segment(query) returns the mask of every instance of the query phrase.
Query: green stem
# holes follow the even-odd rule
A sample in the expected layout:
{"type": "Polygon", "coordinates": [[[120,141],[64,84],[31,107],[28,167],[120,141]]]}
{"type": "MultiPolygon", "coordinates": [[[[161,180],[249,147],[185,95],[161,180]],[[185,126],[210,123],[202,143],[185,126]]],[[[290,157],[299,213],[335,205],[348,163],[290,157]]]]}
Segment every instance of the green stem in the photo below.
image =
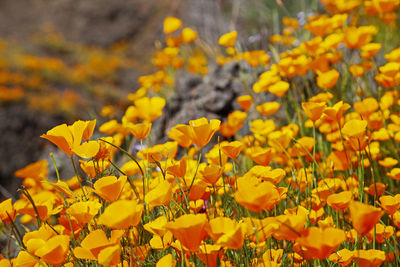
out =
{"type": "Polygon", "coordinates": [[[187,194],[189,195],[191,189],[194,183],[197,173],[200,163],[202,157],[203,149],[202,147],[200,150],[200,154],[198,160],[195,172],[193,177],[189,188],[187,194]]]}
{"type": "Polygon", "coordinates": [[[50,153],[50,156],[54,165],[57,177],[57,181],[60,181],[60,177],[57,165],[54,158],[53,153],[50,153]]]}
{"type": "Polygon", "coordinates": [[[73,157],[73,155],[71,155],[70,158],[73,166],[74,172],[76,176],[78,181],[84,197],[86,201],[88,199],[82,184],[82,182],[78,173],[73,157]]]}

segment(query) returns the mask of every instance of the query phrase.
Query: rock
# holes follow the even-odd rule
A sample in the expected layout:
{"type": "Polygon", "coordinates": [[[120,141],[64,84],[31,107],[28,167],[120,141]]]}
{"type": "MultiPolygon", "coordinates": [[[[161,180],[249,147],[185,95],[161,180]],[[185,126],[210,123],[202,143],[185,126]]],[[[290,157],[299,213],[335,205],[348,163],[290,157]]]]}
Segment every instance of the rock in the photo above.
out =
{"type": "Polygon", "coordinates": [[[208,74],[204,77],[187,73],[178,74],[176,84],[176,94],[172,98],[168,100],[162,119],[164,126],[163,132],[165,136],[174,125],[179,124],[187,124],[189,120],[193,120],[203,117],[210,119],[221,119],[225,117],[234,110],[233,104],[238,95],[244,90],[243,85],[234,79],[238,77],[239,71],[239,63],[235,62],[221,66],[215,66],[211,68],[208,74]]]}
{"type": "Polygon", "coordinates": [[[24,167],[28,164],[39,160],[43,154],[43,149],[46,141],[39,136],[55,126],[62,123],[60,118],[34,113],[23,103],[4,105],[0,109],[0,131],[1,135],[0,142],[0,183],[4,189],[0,193],[0,198],[6,198],[7,190],[11,195],[15,195],[15,191],[21,180],[17,178],[12,174],[17,170],[24,167]]]}

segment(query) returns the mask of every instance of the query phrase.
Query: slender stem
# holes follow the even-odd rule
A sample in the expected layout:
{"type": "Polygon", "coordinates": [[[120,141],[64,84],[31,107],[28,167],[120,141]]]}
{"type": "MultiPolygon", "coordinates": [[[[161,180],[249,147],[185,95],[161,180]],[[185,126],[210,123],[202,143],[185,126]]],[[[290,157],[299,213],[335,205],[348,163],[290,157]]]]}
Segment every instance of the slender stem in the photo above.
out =
{"type": "Polygon", "coordinates": [[[22,186],[22,192],[26,197],[32,205],[33,208],[35,212],[38,226],[39,228],[41,225],[41,220],[38,209],[37,208],[29,192],[25,186],[22,186]]]}
{"type": "Polygon", "coordinates": [[[7,211],[6,212],[6,213],[11,223],[13,231],[17,234],[15,235],[19,237],[18,238],[17,240],[20,246],[21,247],[25,249],[26,248],[23,242],[23,239],[21,234],[18,229],[13,220],[7,211]]]}
{"type": "Polygon", "coordinates": [[[54,165],[57,177],[57,181],[60,181],[60,177],[57,165],[52,152],[51,154],[50,152],[50,156],[54,165]]]}
{"type": "Polygon", "coordinates": [[[197,173],[201,160],[203,151],[203,148],[200,149],[200,154],[198,160],[195,172],[193,177],[189,188],[187,194],[189,195],[191,189],[194,183],[197,173]]]}
{"type": "Polygon", "coordinates": [[[79,175],[74,161],[73,156],[72,154],[70,158],[73,166],[74,171],[78,181],[84,197],[86,201],[88,199],[83,186],[79,175]]]}

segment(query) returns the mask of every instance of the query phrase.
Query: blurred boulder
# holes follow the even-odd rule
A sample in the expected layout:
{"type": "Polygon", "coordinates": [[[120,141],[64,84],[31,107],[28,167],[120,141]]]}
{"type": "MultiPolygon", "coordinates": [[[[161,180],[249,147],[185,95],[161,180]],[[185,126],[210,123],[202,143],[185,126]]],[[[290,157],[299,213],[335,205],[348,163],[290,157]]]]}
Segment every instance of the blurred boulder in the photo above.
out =
{"type": "Polygon", "coordinates": [[[42,114],[37,114],[30,109],[23,103],[17,104],[11,104],[3,105],[0,109],[0,131],[1,135],[0,142],[0,184],[2,187],[0,191],[0,199],[9,197],[8,193],[14,196],[17,185],[18,186],[22,180],[14,177],[13,173],[17,170],[24,167],[28,164],[39,160],[43,154],[45,140],[39,136],[56,125],[62,123],[60,118],[49,116],[42,114]]]}
{"type": "Polygon", "coordinates": [[[163,126],[159,134],[160,138],[164,138],[171,128],[178,124],[186,124],[191,120],[197,119],[203,117],[210,119],[221,119],[225,117],[235,109],[234,106],[235,99],[244,92],[243,85],[235,79],[239,76],[239,62],[234,62],[223,66],[216,66],[211,67],[208,74],[203,77],[191,74],[183,71],[177,75],[176,88],[175,94],[169,99],[162,118],[159,123],[163,126]]]}

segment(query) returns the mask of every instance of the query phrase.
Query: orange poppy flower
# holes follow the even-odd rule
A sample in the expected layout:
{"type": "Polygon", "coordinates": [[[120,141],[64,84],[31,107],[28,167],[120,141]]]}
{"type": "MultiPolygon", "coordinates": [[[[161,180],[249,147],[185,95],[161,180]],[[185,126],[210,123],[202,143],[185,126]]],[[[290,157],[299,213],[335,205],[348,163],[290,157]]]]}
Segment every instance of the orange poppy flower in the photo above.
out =
{"type": "Polygon", "coordinates": [[[366,131],[368,123],[364,120],[353,119],[348,121],[344,124],[344,125],[342,129],[342,133],[344,137],[353,142],[357,148],[357,150],[359,150],[363,149],[366,145],[365,139],[366,131]]]}
{"type": "Polygon", "coordinates": [[[329,120],[336,122],[340,122],[340,121],[343,116],[344,112],[350,108],[351,107],[349,104],[345,103],[342,102],[344,101],[341,101],[337,103],[332,107],[329,107],[325,108],[324,113],[329,120]]]}
{"type": "Polygon", "coordinates": [[[268,87],[268,91],[274,95],[278,97],[283,97],[289,89],[290,85],[288,82],[283,81],[279,81],[273,84],[268,87]]]}
{"type": "Polygon", "coordinates": [[[388,185],[383,184],[383,183],[378,182],[373,184],[372,184],[368,187],[363,189],[370,195],[373,196],[379,196],[383,195],[384,192],[388,185]]]}
{"type": "Polygon", "coordinates": [[[254,180],[246,179],[248,178],[241,178],[237,179],[238,188],[234,195],[236,202],[250,210],[256,212],[258,212],[265,209],[268,210],[272,209],[275,205],[281,201],[280,195],[276,187],[272,183],[268,182],[263,182],[259,183],[254,180]]]}
{"type": "Polygon", "coordinates": [[[180,128],[185,127],[185,125],[179,124],[171,128],[171,129],[168,133],[168,137],[177,142],[181,146],[187,148],[192,144],[192,140],[191,140],[190,136],[179,130],[180,128]]]}
{"type": "Polygon", "coordinates": [[[217,264],[218,258],[220,261],[222,257],[224,253],[224,252],[221,248],[221,246],[217,245],[216,245],[205,244],[201,245],[199,250],[196,254],[197,257],[203,262],[205,266],[215,267],[219,266],[217,264]]]}
{"type": "Polygon", "coordinates": [[[327,204],[330,206],[334,209],[338,211],[344,212],[348,207],[353,197],[353,193],[350,191],[344,191],[342,192],[328,196],[327,200],[327,204]]]}
{"type": "MultiPolygon", "coordinates": [[[[299,237],[300,237],[305,228],[305,224],[307,221],[307,216],[304,211],[299,211],[298,214],[288,214],[280,215],[275,218],[277,222],[277,228],[272,233],[273,236],[279,240],[284,240],[293,241],[299,237]]],[[[305,209],[302,207],[297,210],[305,209]]]]}
{"type": "Polygon", "coordinates": [[[138,99],[134,101],[135,106],[137,110],[138,114],[137,113],[138,118],[142,119],[142,120],[151,122],[153,121],[162,115],[162,110],[166,104],[166,100],[164,98],[158,97],[153,97],[151,98],[145,97],[138,99]]]}
{"type": "Polygon", "coordinates": [[[223,122],[220,127],[220,133],[226,137],[230,137],[232,136],[238,131],[242,128],[245,118],[246,120],[247,115],[246,113],[238,110],[237,110],[233,112],[229,114],[228,113],[228,118],[227,122],[223,122]]]}
{"type": "Polygon", "coordinates": [[[272,236],[273,232],[277,230],[279,227],[279,222],[273,217],[268,217],[263,219],[259,219],[247,217],[243,217],[244,224],[243,224],[245,235],[252,241],[256,243],[263,242],[268,238],[272,236]]]}
{"type": "Polygon", "coordinates": [[[400,197],[386,196],[381,196],[379,199],[380,202],[376,202],[384,211],[390,215],[393,215],[397,210],[400,206],[400,197]]]}
{"type": "Polygon", "coordinates": [[[290,142],[292,139],[292,132],[289,130],[284,130],[280,131],[275,131],[269,134],[268,137],[268,144],[271,148],[275,148],[278,151],[282,152],[289,146],[290,142]]]}
{"type": "Polygon", "coordinates": [[[93,179],[94,178],[105,170],[110,164],[110,162],[106,161],[101,161],[101,163],[95,165],[94,161],[86,161],[80,160],[80,166],[83,171],[91,178],[93,179]]]}
{"type": "Polygon", "coordinates": [[[385,213],[381,209],[373,207],[373,206],[356,201],[352,201],[349,206],[350,215],[352,222],[353,227],[357,232],[358,234],[362,235],[368,233],[377,223],[383,215],[385,213]]]}
{"type": "Polygon", "coordinates": [[[216,242],[216,244],[221,246],[225,248],[234,249],[240,249],[242,246],[244,242],[243,224],[241,223],[237,223],[235,227],[232,229],[225,229],[224,233],[221,237],[220,236],[216,242]]]}
{"type": "Polygon", "coordinates": [[[244,96],[239,96],[237,99],[237,101],[240,107],[245,111],[249,111],[253,102],[253,100],[251,96],[249,95],[242,95],[244,96]]]}
{"type": "Polygon", "coordinates": [[[256,110],[263,115],[267,117],[275,113],[279,110],[280,106],[281,105],[277,102],[273,101],[274,102],[267,102],[261,105],[256,106],[256,110]]]}
{"type": "MultiPolygon", "coordinates": [[[[24,251],[23,250],[19,252],[17,257],[16,257],[14,262],[14,266],[23,267],[21,266],[32,267],[38,266],[36,264],[38,263],[37,258],[36,258],[29,253],[30,252],[24,251]]],[[[10,266],[12,266],[11,263],[10,266]]]]}
{"type": "Polygon", "coordinates": [[[392,220],[395,226],[399,228],[400,228],[400,211],[396,211],[392,216],[392,220]]]}
{"type": "Polygon", "coordinates": [[[204,147],[211,139],[215,132],[219,130],[220,125],[221,121],[214,119],[210,120],[210,123],[205,117],[198,119],[189,121],[189,125],[178,125],[177,130],[181,131],[185,135],[189,136],[193,143],[200,147],[204,147]]]}
{"type": "Polygon", "coordinates": [[[148,148],[139,151],[137,154],[141,159],[146,160],[150,162],[160,161],[164,158],[165,159],[173,159],[176,155],[178,148],[178,143],[176,142],[167,142],[163,144],[158,144],[148,148]]]}
{"type": "Polygon", "coordinates": [[[116,146],[121,146],[122,142],[121,138],[123,138],[120,134],[120,136],[117,135],[113,137],[110,136],[101,138],[107,142],[100,141],[99,144],[100,146],[99,151],[94,157],[95,160],[109,162],[107,161],[112,160],[113,156],[117,150],[119,149],[111,145],[112,144],[116,146]]]}
{"type": "Polygon", "coordinates": [[[369,240],[372,243],[375,238],[375,242],[379,243],[383,243],[387,240],[394,234],[394,230],[393,226],[386,226],[382,224],[378,223],[379,224],[376,224],[375,228],[370,231],[366,234],[366,236],[369,240]]]}
{"type": "Polygon", "coordinates": [[[364,60],[368,60],[372,57],[373,57],[378,53],[382,46],[382,44],[380,43],[369,43],[361,47],[361,56],[364,60]]]}
{"type": "Polygon", "coordinates": [[[249,148],[248,153],[249,153],[252,160],[258,164],[265,166],[267,166],[270,162],[271,161],[273,156],[273,152],[271,148],[270,147],[266,148],[256,146],[249,148]]]}
{"type": "Polygon", "coordinates": [[[387,173],[385,174],[395,180],[400,180],[400,168],[394,168],[392,169],[391,169],[389,173],[387,173]]]}
{"type": "Polygon", "coordinates": [[[149,242],[151,248],[156,249],[165,249],[171,246],[171,245],[173,241],[173,236],[171,232],[169,231],[167,231],[163,236],[155,235],[154,234],[152,238],[149,242]]]}
{"type": "Polygon", "coordinates": [[[182,178],[184,178],[185,175],[187,170],[187,161],[186,157],[182,157],[178,164],[175,164],[171,166],[167,167],[167,173],[168,173],[175,176],[182,178]]]}
{"type": "Polygon", "coordinates": [[[261,266],[279,266],[281,263],[283,255],[283,249],[269,249],[265,251],[263,255],[262,260],[261,266]]]}
{"type": "Polygon", "coordinates": [[[179,19],[175,17],[166,17],[164,21],[164,25],[163,29],[165,34],[170,34],[178,30],[182,25],[182,21],[179,19]]]}
{"type": "Polygon", "coordinates": [[[2,221],[4,223],[10,223],[10,218],[9,218],[10,216],[12,220],[14,220],[16,216],[16,212],[13,206],[11,197],[1,202],[0,203],[0,221],[2,221]]]}
{"type": "Polygon", "coordinates": [[[310,169],[306,169],[302,168],[298,170],[295,176],[289,177],[287,180],[291,185],[293,187],[302,191],[300,192],[304,192],[307,187],[312,183],[312,181],[311,177],[312,177],[311,171],[310,169]]]}
{"type": "Polygon", "coordinates": [[[70,237],[67,235],[56,235],[45,242],[40,248],[35,251],[35,255],[41,258],[41,260],[50,265],[60,265],[65,262],[69,249],[70,237]]]}
{"type": "Polygon", "coordinates": [[[319,73],[317,77],[317,83],[319,87],[325,89],[329,89],[333,88],[336,84],[338,80],[340,75],[338,71],[334,69],[328,71],[319,73]]]}
{"type": "Polygon", "coordinates": [[[2,256],[0,256],[0,266],[5,267],[12,267],[11,261],[7,259],[2,258],[2,256]]]}
{"type": "Polygon", "coordinates": [[[262,136],[266,136],[273,131],[274,131],[275,127],[274,121],[272,120],[266,120],[264,121],[259,119],[257,120],[253,120],[250,124],[250,131],[255,134],[258,134],[262,136]]]}
{"type": "Polygon", "coordinates": [[[228,33],[227,33],[223,35],[219,38],[218,44],[222,46],[229,47],[233,47],[235,45],[237,36],[237,31],[233,31],[228,33]]]}
{"type": "Polygon", "coordinates": [[[375,26],[371,25],[372,26],[361,26],[357,28],[355,27],[348,27],[344,29],[344,42],[347,47],[351,49],[353,49],[358,48],[367,44],[371,40],[372,36],[376,34],[377,33],[377,29],[375,26]]]}
{"type": "Polygon", "coordinates": [[[328,257],[335,249],[345,241],[346,237],[344,231],[340,229],[332,228],[327,228],[323,229],[316,227],[310,227],[303,231],[301,236],[295,240],[306,250],[303,250],[305,259],[324,259],[328,257]]]}
{"type": "Polygon", "coordinates": [[[145,201],[147,205],[148,203],[150,210],[154,207],[159,206],[168,205],[172,198],[172,187],[171,183],[167,180],[162,180],[156,187],[150,191],[145,195],[145,201]]]}
{"type": "Polygon", "coordinates": [[[181,34],[181,38],[184,43],[190,43],[194,42],[197,38],[198,37],[198,33],[194,30],[190,28],[186,27],[182,30],[181,34]]]}
{"type": "Polygon", "coordinates": [[[104,123],[99,127],[99,131],[102,133],[109,135],[111,135],[117,133],[123,133],[124,136],[128,134],[122,125],[115,120],[111,120],[104,123]]]}
{"type": "Polygon", "coordinates": [[[207,236],[205,229],[206,225],[208,224],[206,214],[199,214],[195,215],[191,214],[185,214],[171,222],[167,222],[166,228],[173,233],[173,234],[188,250],[192,251],[196,251],[198,250],[202,240],[207,236]]]}
{"type": "MultiPolygon", "coordinates": [[[[199,200],[200,199],[204,199],[204,200],[209,198],[210,194],[209,188],[207,183],[201,179],[198,179],[198,180],[194,182],[188,196],[190,200],[195,201],[199,200]]],[[[191,181],[187,181],[186,184],[189,184],[190,182],[191,181]]]]}
{"type": "Polygon", "coordinates": [[[211,164],[206,166],[205,165],[204,169],[200,169],[199,172],[201,175],[203,180],[208,183],[211,184],[215,184],[223,174],[224,168],[220,168],[219,165],[211,164]]]}
{"type": "Polygon", "coordinates": [[[330,255],[328,259],[331,261],[335,262],[342,266],[348,266],[351,262],[353,259],[354,255],[353,251],[351,251],[347,249],[342,249],[330,255]]]}
{"type": "Polygon", "coordinates": [[[126,127],[136,138],[141,140],[147,137],[149,134],[151,130],[152,125],[150,122],[146,121],[143,121],[145,122],[135,124],[131,123],[127,123],[126,127]]]}
{"type": "Polygon", "coordinates": [[[239,155],[242,150],[244,146],[242,142],[236,141],[232,141],[234,142],[231,142],[221,145],[221,149],[223,153],[229,157],[229,158],[234,159],[239,155]]]}
{"type": "Polygon", "coordinates": [[[78,202],[73,204],[67,209],[67,213],[71,215],[75,218],[76,218],[78,222],[82,225],[84,225],[92,220],[93,217],[97,215],[98,212],[102,206],[98,201],[92,200],[94,201],[90,201],[78,202]]]}
{"type": "Polygon", "coordinates": [[[207,225],[206,230],[208,234],[215,242],[227,231],[233,230],[237,224],[238,223],[234,220],[230,218],[226,217],[219,217],[212,219],[209,221],[209,225],[207,225]]]}
{"type": "Polygon", "coordinates": [[[96,121],[82,121],[78,120],[72,125],[68,126],[64,124],[57,126],[50,130],[45,134],[40,136],[50,141],[60,148],[62,151],[71,156],[75,153],[79,156],[86,158],[90,158],[96,155],[99,150],[99,146],[98,142],[92,141],[86,142],[81,144],[82,140],[88,140],[93,132],[96,121]]]}
{"type": "Polygon", "coordinates": [[[166,217],[164,216],[160,216],[154,220],[147,223],[143,225],[144,229],[151,233],[162,237],[167,231],[167,229],[165,227],[167,223],[168,222],[166,217]]]}
{"type": "Polygon", "coordinates": [[[139,205],[136,201],[132,200],[118,200],[109,205],[99,217],[97,223],[105,225],[110,228],[115,229],[126,229],[132,226],[136,226],[140,221],[143,210],[143,205],[139,205]]]}
{"type": "Polygon", "coordinates": [[[376,267],[381,266],[381,265],[385,260],[386,259],[385,252],[380,250],[370,249],[368,250],[357,250],[353,252],[353,258],[354,262],[360,266],[367,266],[376,267]]]}
{"type": "Polygon", "coordinates": [[[65,228],[63,232],[62,233],[70,236],[74,235],[77,239],[80,233],[83,229],[82,225],[75,217],[71,216],[59,216],[58,219],[59,224],[65,228]]]}
{"type": "Polygon", "coordinates": [[[315,102],[303,102],[302,105],[304,111],[309,119],[314,122],[318,120],[321,116],[323,113],[326,106],[326,103],[322,102],[321,103],[315,102]]]}
{"type": "Polygon", "coordinates": [[[23,168],[16,171],[15,171],[14,175],[17,177],[22,178],[31,178],[37,181],[41,181],[47,178],[48,172],[48,164],[47,160],[42,160],[35,162],[28,165],[23,168]]]}
{"type": "Polygon", "coordinates": [[[70,189],[67,183],[63,181],[56,181],[58,182],[48,183],[48,184],[52,186],[57,192],[68,197],[72,197],[73,196],[73,192],[70,189]]]}
{"type": "Polygon", "coordinates": [[[217,244],[227,248],[234,249],[238,249],[242,247],[244,240],[243,226],[242,223],[238,223],[230,218],[224,217],[218,217],[213,219],[209,223],[209,227],[206,227],[206,230],[210,236],[217,244]]]}
{"type": "Polygon", "coordinates": [[[386,157],[382,160],[380,160],[378,161],[379,165],[380,165],[386,168],[390,168],[395,166],[396,164],[397,166],[398,160],[395,159],[391,157],[386,157]]]}
{"type": "Polygon", "coordinates": [[[174,261],[172,254],[167,254],[159,259],[156,264],[156,267],[174,267],[176,265],[176,261],[174,261]]]}
{"type": "Polygon", "coordinates": [[[120,169],[127,175],[130,176],[141,174],[138,164],[139,164],[142,169],[143,170],[144,170],[147,163],[143,160],[139,160],[137,165],[137,163],[135,161],[131,160],[133,161],[128,161],[123,165],[122,165],[120,169]]]}
{"type": "Polygon", "coordinates": [[[111,231],[111,236],[109,240],[105,233],[102,229],[98,229],[90,232],[80,243],[80,247],[76,247],[73,252],[75,257],[79,259],[94,260],[98,260],[100,264],[111,265],[115,265],[119,262],[120,258],[119,250],[120,252],[119,242],[123,235],[123,231],[119,230],[115,230],[111,231]]]}
{"type": "Polygon", "coordinates": [[[361,101],[357,102],[354,103],[354,111],[361,115],[364,119],[368,119],[372,113],[374,113],[379,107],[379,105],[376,99],[371,97],[367,98],[366,98],[361,101]]]}
{"type": "Polygon", "coordinates": [[[362,65],[358,64],[354,65],[351,65],[349,68],[350,73],[354,76],[357,77],[361,77],[365,74],[365,70],[362,65]]]}
{"type": "MultiPolygon", "coordinates": [[[[70,237],[66,235],[57,235],[54,231],[54,229],[46,225],[42,225],[38,230],[26,233],[23,238],[23,242],[25,246],[27,251],[32,255],[36,257],[50,265],[54,265],[58,266],[62,264],[66,259],[69,248],[70,237]]],[[[30,262],[29,257],[24,257],[27,255],[21,255],[22,259],[17,259],[17,261],[23,262],[25,261],[30,262]]]]}
{"type": "Polygon", "coordinates": [[[116,245],[107,247],[101,250],[99,254],[98,255],[97,260],[99,264],[105,266],[116,265],[119,263],[120,263],[121,256],[120,255],[121,249],[119,244],[116,245]]]}
{"type": "Polygon", "coordinates": [[[265,181],[268,181],[276,185],[277,184],[281,181],[282,181],[286,174],[286,172],[282,169],[278,168],[276,169],[270,170],[266,170],[260,178],[265,181]]]}
{"type": "Polygon", "coordinates": [[[118,180],[116,176],[104,176],[96,181],[93,186],[95,190],[94,192],[107,201],[110,202],[116,201],[119,197],[126,182],[127,178],[126,176],[121,176],[118,180]]]}
{"type": "Polygon", "coordinates": [[[205,208],[204,200],[202,199],[197,199],[199,200],[191,201],[189,202],[189,206],[190,210],[196,212],[194,213],[198,213],[201,210],[205,208]]]}
{"type": "Polygon", "coordinates": [[[14,205],[15,210],[19,213],[26,214],[36,218],[36,211],[38,214],[39,218],[43,220],[47,220],[51,216],[59,213],[63,209],[63,205],[58,205],[56,200],[56,196],[52,193],[48,191],[43,191],[32,196],[33,202],[35,203],[36,209],[33,207],[31,202],[26,199],[21,199],[15,202],[14,205]]]}

